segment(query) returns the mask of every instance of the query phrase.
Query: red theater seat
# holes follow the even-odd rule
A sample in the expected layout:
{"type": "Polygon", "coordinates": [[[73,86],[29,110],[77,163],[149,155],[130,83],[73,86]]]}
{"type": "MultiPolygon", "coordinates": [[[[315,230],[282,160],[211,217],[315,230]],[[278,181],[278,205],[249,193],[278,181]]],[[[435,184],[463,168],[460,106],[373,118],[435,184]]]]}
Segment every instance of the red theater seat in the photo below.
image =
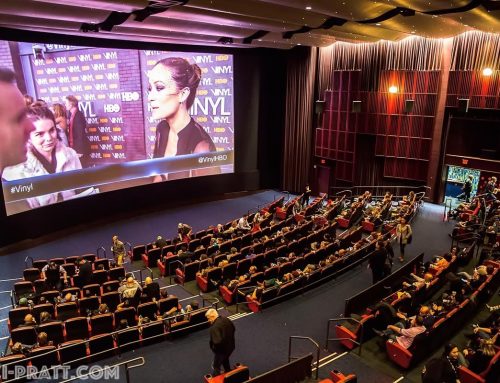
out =
{"type": "Polygon", "coordinates": [[[250,375],[248,367],[243,365],[237,365],[234,369],[229,372],[213,377],[210,375],[205,375],[205,383],[244,383],[250,379],[250,375]]]}

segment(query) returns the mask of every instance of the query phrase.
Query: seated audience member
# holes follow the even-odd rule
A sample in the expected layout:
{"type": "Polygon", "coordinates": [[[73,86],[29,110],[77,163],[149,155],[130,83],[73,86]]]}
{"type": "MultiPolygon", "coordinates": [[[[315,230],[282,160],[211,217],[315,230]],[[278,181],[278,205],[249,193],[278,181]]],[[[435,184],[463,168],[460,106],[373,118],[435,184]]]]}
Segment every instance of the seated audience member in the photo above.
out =
{"type": "Polygon", "coordinates": [[[251,227],[248,221],[248,215],[246,214],[240,218],[238,222],[237,229],[238,230],[242,232],[247,232],[251,230],[251,227]]]}
{"type": "Polygon", "coordinates": [[[487,279],[488,273],[488,268],[484,265],[480,265],[474,269],[473,274],[471,275],[465,272],[461,272],[457,273],[457,277],[458,276],[465,279],[464,282],[468,284],[472,289],[476,289],[477,288],[487,279]]]}
{"type": "Polygon", "coordinates": [[[128,328],[129,328],[128,322],[127,319],[121,319],[117,328],[118,332],[120,330],[124,330],[128,328]]]}
{"type": "Polygon", "coordinates": [[[56,322],[52,317],[50,313],[46,311],[44,311],[40,313],[40,324],[50,323],[52,322],[56,322]]]}
{"type": "Polygon", "coordinates": [[[158,283],[153,281],[151,277],[146,277],[144,284],[143,293],[147,298],[148,301],[155,301],[160,299],[160,287],[158,283]]]}
{"type": "Polygon", "coordinates": [[[437,271],[441,271],[445,269],[449,266],[449,262],[447,258],[445,257],[438,256],[434,258],[432,263],[428,266],[431,268],[437,271]]]}
{"type": "Polygon", "coordinates": [[[160,235],[158,235],[156,239],[153,243],[153,247],[156,248],[160,248],[160,249],[166,246],[167,246],[167,241],[160,235]]]}
{"type": "Polygon", "coordinates": [[[191,238],[192,231],[192,227],[186,224],[180,223],[178,225],[178,238],[181,242],[188,243],[190,242],[191,238]]]}
{"type": "Polygon", "coordinates": [[[24,322],[20,325],[17,327],[33,327],[37,325],[35,319],[32,314],[27,314],[24,318],[24,322]]]}
{"type": "Polygon", "coordinates": [[[495,355],[497,351],[494,345],[495,345],[496,335],[495,338],[489,339],[482,339],[479,341],[479,345],[477,349],[472,353],[468,357],[469,364],[468,368],[477,374],[479,374],[486,370],[491,360],[495,355]]]}
{"type": "Polygon", "coordinates": [[[78,274],[80,281],[82,287],[91,283],[92,281],[92,264],[84,258],[82,257],[77,258],[78,274]]]}
{"type": "Polygon", "coordinates": [[[133,298],[135,297],[138,290],[142,291],[142,289],[139,283],[132,277],[128,277],[125,282],[118,289],[118,293],[121,295],[122,299],[128,299],[133,298]]]}
{"type": "Polygon", "coordinates": [[[40,332],[37,337],[37,342],[34,348],[40,347],[51,346],[53,345],[53,342],[48,340],[48,336],[46,332],[40,332]]]}
{"type": "Polygon", "coordinates": [[[96,315],[108,314],[110,311],[108,305],[104,303],[101,303],[98,308],[96,315]]]}
{"type": "Polygon", "coordinates": [[[405,328],[403,323],[399,322],[394,325],[389,324],[386,330],[382,331],[374,330],[377,334],[387,338],[398,343],[402,348],[408,349],[412,344],[416,336],[426,331],[426,328],[423,324],[423,318],[420,316],[416,316],[411,322],[409,327],[405,328]]]}
{"type": "Polygon", "coordinates": [[[403,282],[403,286],[408,287],[412,286],[416,288],[414,289],[419,289],[423,287],[428,288],[434,277],[431,273],[425,273],[423,277],[424,278],[420,277],[413,273],[409,275],[415,280],[413,283],[403,282]]]}
{"type": "Polygon", "coordinates": [[[48,288],[51,289],[62,290],[63,282],[66,286],[67,282],[68,282],[66,270],[60,265],[55,264],[57,263],[51,261],[46,265],[42,269],[42,279],[45,279],[48,288]],[[61,282],[61,275],[63,279],[61,282]]]}
{"type": "Polygon", "coordinates": [[[75,302],[77,301],[76,296],[75,296],[68,292],[62,297],[58,297],[57,299],[57,303],[64,303],[75,302]]]}

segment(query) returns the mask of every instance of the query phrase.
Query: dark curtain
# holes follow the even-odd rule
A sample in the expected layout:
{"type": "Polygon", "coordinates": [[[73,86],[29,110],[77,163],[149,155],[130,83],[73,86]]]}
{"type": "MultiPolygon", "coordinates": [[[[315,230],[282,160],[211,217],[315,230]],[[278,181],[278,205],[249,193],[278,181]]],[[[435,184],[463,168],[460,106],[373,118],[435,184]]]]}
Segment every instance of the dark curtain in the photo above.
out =
{"type": "Polygon", "coordinates": [[[316,72],[317,48],[296,47],[289,52],[287,63],[286,97],[285,118],[285,127],[283,151],[282,176],[282,189],[293,192],[302,191],[309,180],[311,166],[312,152],[314,94],[315,76],[316,72]]]}

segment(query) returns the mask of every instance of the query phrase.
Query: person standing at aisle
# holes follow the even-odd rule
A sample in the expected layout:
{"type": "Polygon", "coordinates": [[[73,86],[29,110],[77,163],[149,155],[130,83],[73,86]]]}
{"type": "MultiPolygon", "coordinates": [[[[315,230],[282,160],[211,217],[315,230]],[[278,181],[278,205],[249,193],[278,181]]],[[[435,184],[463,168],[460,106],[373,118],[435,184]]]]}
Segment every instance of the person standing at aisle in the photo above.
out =
{"type": "Polygon", "coordinates": [[[224,369],[224,372],[228,372],[231,370],[229,358],[235,347],[235,328],[232,322],[227,318],[221,316],[220,317],[216,309],[209,309],[205,315],[211,325],[210,332],[210,348],[214,354],[214,358],[212,367],[213,371],[213,376],[221,375],[221,365],[224,369]]]}
{"type": "Polygon", "coordinates": [[[407,223],[405,218],[400,218],[399,224],[397,225],[396,230],[397,240],[399,244],[400,248],[400,254],[399,261],[404,263],[405,248],[407,244],[411,243],[412,239],[412,231],[411,226],[407,223]]]}
{"type": "Polygon", "coordinates": [[[467,179],[464,184],[462,188],[462,193],[457,196],[457,199],[465,198],[465,200],[468,204],[469,202],[472,189],[472,185],[473,177],[472,175],[468,175],[467,179]]]}
{"type": "Polygon", "coordinates": [[[382,240],[378,240],[375,246],[375,251],[373,251],[369,257],[368,266],[372,272],[372,280],[373,284],[374,284],[383,279],[385,275],[385,266],[387,259],[387,251],[382,240]]]}

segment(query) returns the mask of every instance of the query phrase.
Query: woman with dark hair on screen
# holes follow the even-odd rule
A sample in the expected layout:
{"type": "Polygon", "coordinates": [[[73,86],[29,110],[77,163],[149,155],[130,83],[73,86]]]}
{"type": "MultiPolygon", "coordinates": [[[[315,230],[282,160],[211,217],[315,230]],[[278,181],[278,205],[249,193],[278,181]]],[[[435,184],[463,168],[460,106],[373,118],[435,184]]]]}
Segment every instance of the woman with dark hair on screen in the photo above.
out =
{"type": "MultiPolygon", "coordinates": [[[[189,110],[193,104],[201,77],[201,69],[195,64],[190,64],[186,59],[177,57],[170,57],[158,61],[149,74],[148,100],[150,104],[153,118],[161,121],[156,128],[156,139],[154,151],[154,158],[168,157],[216,151],[215,145],[208,134],[189,114],[189,110]]],[[[173,179],[212,174],[217,174],[221,171],[218,167],[205,169],[200,169],[184,172],[168,173],[168,179],[173,179]]]]}
{"type": "MultiPolygon", "coordinates": [[[[41,106],[34,106],[27,109],[27,116],[32,122],[35,128],[30,134],[27,145],[27,159],[25,162],[5,168],[2,177],[7,180],[15,180],[63,172],[77,169],[81,169],[81,164],[76,152],[62,143],[58,136],[55,119],[53,114],[49,108],[41,106]]],[[[48,194],[26,199],[31,208],[43,206],[73,197],[75,194],[75,190],[67,190],[56,193],[48,194]]]]}
{"type": "Polygon", "coordinates": [[[59,103],[55,103],[52,107],[56,123],[56,126],[58,130],[59,136],[64,144],[69,147],[68,137],[67,139],[68,131],[67,111],[65,106],[59,103]]]}

